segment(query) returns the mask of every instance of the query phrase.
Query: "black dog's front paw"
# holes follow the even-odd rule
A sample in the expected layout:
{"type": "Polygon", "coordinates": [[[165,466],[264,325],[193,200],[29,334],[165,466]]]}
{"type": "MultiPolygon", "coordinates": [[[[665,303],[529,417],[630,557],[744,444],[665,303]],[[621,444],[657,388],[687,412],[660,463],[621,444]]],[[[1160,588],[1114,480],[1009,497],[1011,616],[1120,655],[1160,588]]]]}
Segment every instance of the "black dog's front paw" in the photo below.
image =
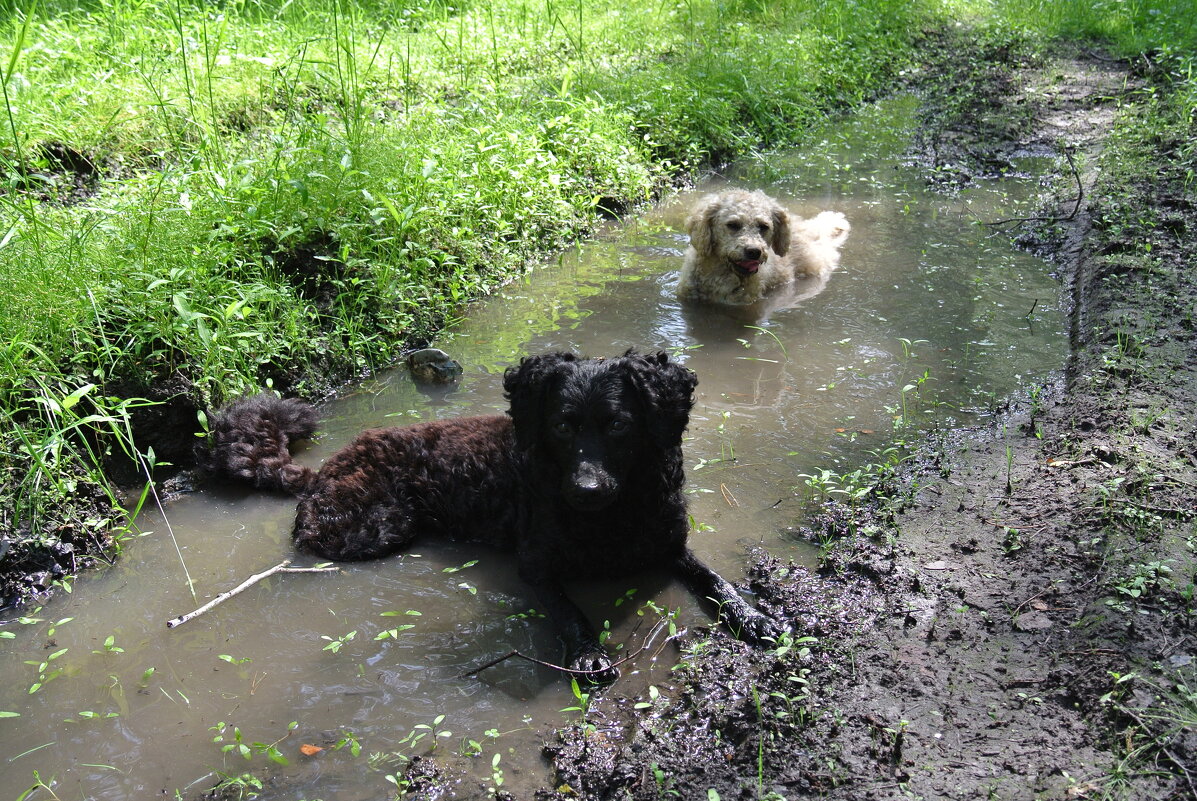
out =
{"type": "Polygon", "coordinates": [[[619,676],[619,670],[613,665],[609,655],[603,646],[597,643],[588,643],[581,646],[570,656],[568,667],[573,671],[579,671],[571,674],[581,683],[586,681],[597,684],[614,682],[619,676]]]}
{"type": "Polygon", "coordinates": [[[786,629],[776,621],[753,608],[746,605],[741,609],[724,611],[725,622],[731,632],[739,639],[754,645],[774,643],[779,639],[786,629]]]}

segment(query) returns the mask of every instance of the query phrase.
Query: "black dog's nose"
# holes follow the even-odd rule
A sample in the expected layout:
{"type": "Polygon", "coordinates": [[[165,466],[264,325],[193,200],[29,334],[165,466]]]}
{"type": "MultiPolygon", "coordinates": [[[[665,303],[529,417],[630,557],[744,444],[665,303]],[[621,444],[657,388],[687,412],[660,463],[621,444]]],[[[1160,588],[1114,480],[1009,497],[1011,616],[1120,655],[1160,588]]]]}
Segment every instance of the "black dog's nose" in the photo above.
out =
{"type": "Polygon", "coordinates": [[[751,247],[745,249],[744,255],[746,260],[759,260],[762,255],[762,249],[751,247]]]}
{"type": "Polygon", "coordinates": [[[598,471],[582,469],[566,482],[564,493],[570,506],[580,511],[598,511],[609,505],[617,496],[617,486],[612,478],[598,471]]]}

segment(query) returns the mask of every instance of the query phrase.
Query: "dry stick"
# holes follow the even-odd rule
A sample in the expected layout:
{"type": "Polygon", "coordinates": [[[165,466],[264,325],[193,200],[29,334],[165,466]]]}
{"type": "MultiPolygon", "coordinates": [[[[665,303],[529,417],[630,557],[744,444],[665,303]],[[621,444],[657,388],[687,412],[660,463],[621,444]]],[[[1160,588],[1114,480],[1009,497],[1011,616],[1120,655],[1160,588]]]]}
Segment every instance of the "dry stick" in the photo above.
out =
{"type": "Polygon", "coordinates": [[[167,621],[166,626],[170,629],[182,624],[202,614],[228,599],[238,594],[259,581],[277,573],[293,573],[334,572],[339,570],[337,566],[323,567],[298,568],[290,567],[290,560],[286,560],[266,570],[252,576],[233,589],[220,594],[196,610],[167,621]]]}
{"type": "Polygon", "coordinates": [[[994,227],[1013,223],[1018,224],[1026,222],[1060,222],[1073,220],[1078,213],[1083,201],[1084,195],[1083,185],[1070,148],[1065,148],[1064,152],[1077,186],[1077,195],[1072,212],[1067,217],[1051,216],[1039,216],[1010,218],[993,222],[986,222],[981,224],[994,227]]]}
{"type": "MultiPolygon", "coordinates": [[[[497,665],[511,658],[519,658],[566,674],[587,676],[599,673],[605,673],[637,657],[650,646],[655,638],[664,627],[668,619],[663,617],[653,628],[643,643],[636,651],[613,663],[608,668],[599,670],[588,670],[568,668],[532,657],[515,650],[460,675],[459,679],[473,676],[489,668],[497,665]]],[[[680,636],[682,631],[668,638],[665,642],[680,636]]]]}

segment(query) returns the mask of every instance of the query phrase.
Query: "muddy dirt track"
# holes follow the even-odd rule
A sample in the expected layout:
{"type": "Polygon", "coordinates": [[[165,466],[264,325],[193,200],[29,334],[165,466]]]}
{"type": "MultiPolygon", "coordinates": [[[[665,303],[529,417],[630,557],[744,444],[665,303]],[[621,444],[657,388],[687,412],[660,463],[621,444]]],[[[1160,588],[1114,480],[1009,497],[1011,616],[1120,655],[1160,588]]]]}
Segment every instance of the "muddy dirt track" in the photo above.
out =
{"type": "Polygon", "coordinates": [[[1056,385],[1028,388],[997,427],[929,436],[898,476],[884,483],[871,506],[852,509],[830,507],[806,537],[834,543],[817,575],[762,558],[750,582],[762,606],[795,623],[795,635],[818,638],[780,654],[755,652],[715,631],[685,655],[669,700],[637,711],[616,685],[593,704],[587,723],[565,731],[546,748],[560,779],[541,799],[980,798],[1191,798],[1196,770],[1193,595],[1197,357],[1193,334],[1197,284],[1190,269],[1197,216],[1185,178],[1168,158],[1181,141],[1152,140],[1153,159],[1136,182],[1117,184],[1098,169],[1118,112],[1150,78],[1151,62],[1130,64],[1081,52],[1046,59],[994,53],[966,80],[926,80],[925,127],[913,158],[946,190],[1004,165],[1018,152],[1069,149],[1076,172],[1065,166],[1039,219],[996,225],[1055,263],[1073,304],[1072,357],[1056,385]],[[1127,225],[1125,209],[1137,206],[1142,225],[1127,225]]]}

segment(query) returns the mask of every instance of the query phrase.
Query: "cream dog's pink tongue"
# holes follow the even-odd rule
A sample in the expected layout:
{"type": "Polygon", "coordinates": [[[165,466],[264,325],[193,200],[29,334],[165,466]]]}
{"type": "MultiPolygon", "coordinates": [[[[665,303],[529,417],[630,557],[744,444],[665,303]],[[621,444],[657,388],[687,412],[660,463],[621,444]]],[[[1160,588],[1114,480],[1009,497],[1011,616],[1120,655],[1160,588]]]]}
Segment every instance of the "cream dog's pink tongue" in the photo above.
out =
{"type": "Polygon", "coordinates": [[[758,271],[761,262],[757,260],[745,260],[736,262],[736,264],[745,274],[752,274],[758,271]]]}

